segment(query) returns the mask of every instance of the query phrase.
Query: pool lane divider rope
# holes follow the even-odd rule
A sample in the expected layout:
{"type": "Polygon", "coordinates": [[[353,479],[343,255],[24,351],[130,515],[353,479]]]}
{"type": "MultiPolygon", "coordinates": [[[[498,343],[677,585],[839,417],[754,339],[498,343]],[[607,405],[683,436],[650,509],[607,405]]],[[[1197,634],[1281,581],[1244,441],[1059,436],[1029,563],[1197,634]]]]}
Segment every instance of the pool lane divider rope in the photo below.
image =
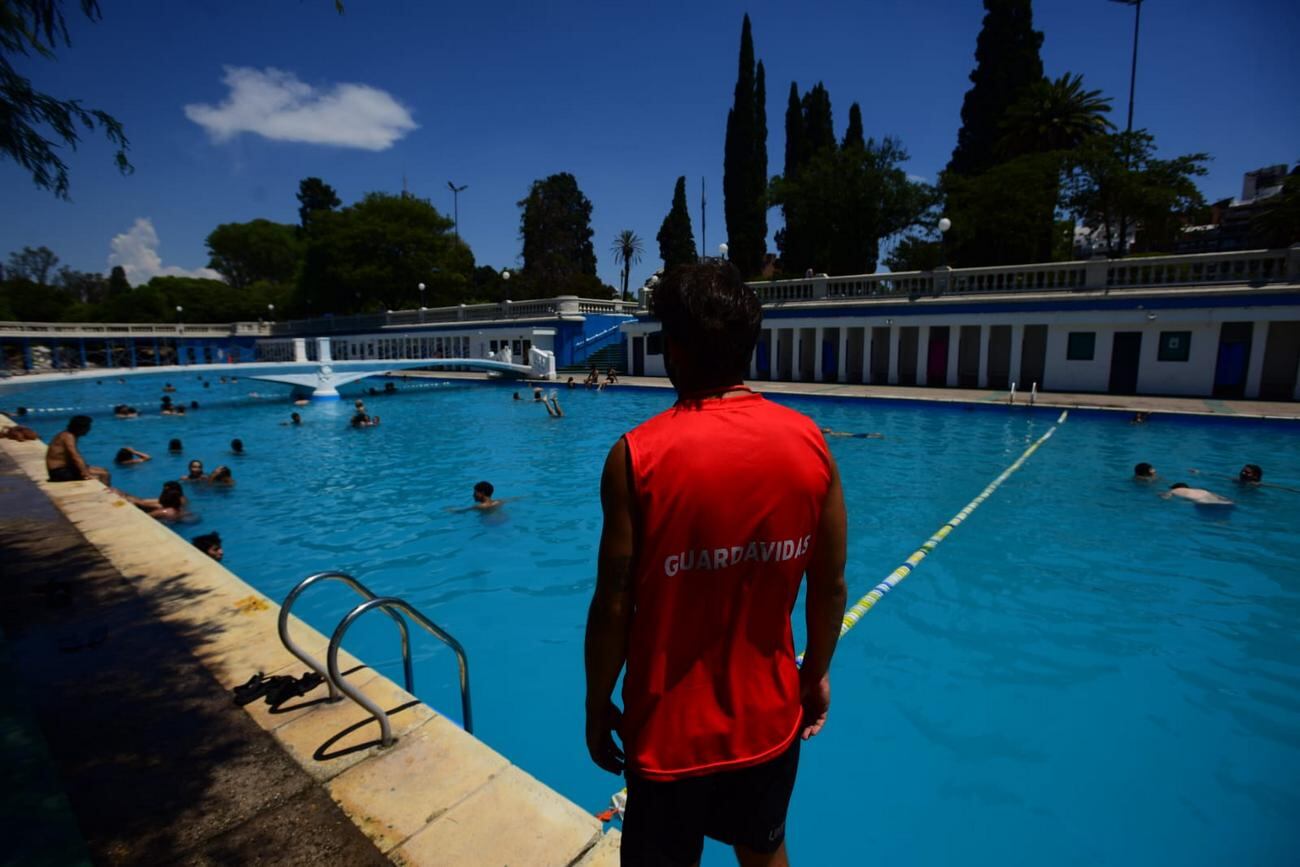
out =
{"type": "MultiPolygon", "coordinates": [[[[1068,418],[1068,410],[1062,412],[1055,423],[973,499],[943,525],[901,564],[846,611],[841,624],[840,638],[849,632],[874,605],[900,583],[946,538],[962,523],[1038,450],[1068,418]]],[[[803,656],[802,652],[796,660],[802,665],[803,656]]]]}
{"type": "MultiPolygon", "coordinates": [[[[942,526],[901,564],[846,611],[841,624],[840,637],[848,633],[875,604],[901,582],[946,538],[959,526],[1041,447],[1068,418],[1067,410],[1062,412],[1055,423],[985,488],[942,526]]],[[[622,816],[626,803],[627,791],[625,787],[612,797],[610,808],[597,814],[597,818],[605,822],[611,821],[615,815],[622,816]]],[[[805,654],[799,653],[796,662],[801,665],[805,654]]]]}

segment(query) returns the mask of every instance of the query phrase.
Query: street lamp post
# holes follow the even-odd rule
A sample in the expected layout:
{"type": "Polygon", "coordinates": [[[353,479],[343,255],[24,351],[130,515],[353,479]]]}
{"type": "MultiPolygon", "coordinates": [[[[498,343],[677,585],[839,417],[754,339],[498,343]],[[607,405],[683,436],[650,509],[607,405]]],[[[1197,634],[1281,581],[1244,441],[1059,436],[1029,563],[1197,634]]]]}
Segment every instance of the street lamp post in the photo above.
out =
{"type": "Polygon", "coordinates": [[[728,256],[729,246],[725,243],[720,243],[718,249],[719,255],[721,259],[726,260],[728,256]]]}
{"type": "MultiPolygon", "coordinates": [[[[1126,129],[1124,162],[1126,173],[1130,168],[1132,145],[1131,136],[1133,124],[1136,72],[1139,39],[1140,17],[1142,0],[1111,0],[1124,5],[1134,6],[1135,12],[1133,46],[1130,77],[1130,88],[1126,129]]],[[[1119,231],[1120,255],[1127,253],[1127,243],[1128,223],[1127,214],[1121,209],[1119,231]]],[[[1107,226],[1108,242],[1111,228],[1107,226]]]]}
{"type": "Polygon", "coordinates": [[[509,281],[511,277],[511,272],[507,269],[503,269],[501,276],[504,282],[505,300],[510,301],[509,288],[509,281]]]}
{"type": "Polygon", "coordinates": [[[420,294],[420,322],[424,324],[425,318],[425,296],[426,284],[421,281],[418,285],[418,290],[420,294]]]}
{"type": "Polygon", "coordinates": [[[458,197],[459,193],[467,189],[468,185],[457,186],[452,182],[448,180],[447,185],[453,194],[454,224],[454,231],[457,242],[459,242],[458,225],[458,197]]]}
{"type": "Polygon", "coordinates": [[[946,235],[952,224],[950,219],[946,217],[942,217],[938,222],[938,229],[941,235],[940,248],[940,267],[947,267],[946,240],[946,235]]]}
{"type": "Polygon", "coordinates": [[[268,303],[267,307],[268,313],[268,320],[274,323],[275,309],[275,305],[272,303],[268,303]]]}

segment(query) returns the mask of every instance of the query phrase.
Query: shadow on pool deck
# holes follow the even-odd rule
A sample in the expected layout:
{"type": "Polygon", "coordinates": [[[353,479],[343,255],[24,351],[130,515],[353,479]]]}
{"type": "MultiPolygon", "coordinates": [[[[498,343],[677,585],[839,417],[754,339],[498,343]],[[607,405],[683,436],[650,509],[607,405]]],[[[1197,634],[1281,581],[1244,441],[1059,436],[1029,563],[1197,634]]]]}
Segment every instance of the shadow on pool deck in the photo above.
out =
{"type": "MultiPolygon", "coordinates": [[[[280,864],[390,864],[284,749],[239,708],[193,654],[223,627],[212,622],[189,628],[164,621],[158,607],[200,597],[174,581],[155,601],[146,600],[81,535],[8,458],[0,454],[0,595],[0,621],[10,665],[0,669],[0,687],[35,720],[91,858],[97,863],[280,864]]],[[[70,833],[55,791],[36,809],[4,813],[4,864],[70,863],[53,859],[70,833]]],[[[6,761],[0,785],[24,784],[25,779],[6,761]]]]}

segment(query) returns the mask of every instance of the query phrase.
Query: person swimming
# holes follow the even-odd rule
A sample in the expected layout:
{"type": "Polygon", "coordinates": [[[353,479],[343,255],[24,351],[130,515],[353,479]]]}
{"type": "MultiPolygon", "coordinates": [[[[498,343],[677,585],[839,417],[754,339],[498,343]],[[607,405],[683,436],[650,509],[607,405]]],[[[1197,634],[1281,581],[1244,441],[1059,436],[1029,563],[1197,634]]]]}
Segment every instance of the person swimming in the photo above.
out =
{"type": "Polygon", "coordinates": [[[821,427],[820,430],[824,437],[871,439],[880,439],[884,438],[884,434],[875,432],[865,433],[855,433],[835,430],[829,427],[821,427]]]}
{"type": "Polygon", "coordinates": [[[221,465],[215,468],[207,480],[211,483],[217,485],[233,486],[235,482],[233,478],[232,472],[228,466],[221,465]]]}
{"type": "Polygon", "coordinates": [[[178,454],[183,452],[183,448],[182,441],[178,438],[173,438],[169,440],[168,451],[172,454],[178,454]]]}
{"type": "Polygon", "coordinates": [[[1157,475],[1155,469],[1150,463],[1144,462],[1140,462],[1134,466],[1134,479],[1141,481],[1152,481],[1156,479],[1157,475]]]}
{"type": "Polygon", "coordinates": [[[1193,488],[1185,483],[1179,482],[1171,485],[1170,489],[1160,496],[1165,499],[1176,498],[1185,499],[1199,506],[1206,506],[1227,507],[1236,505],[1233,501],[1202,488],[1193,488]]]}
{"type": "Polygon", "coordinates": [[[239,456],[244,456],[245,454],[244,446],[242,439],[236,438],[230,442],[230,449],[233,454],[239,456]]]}
{"type": "Polygon", "coordinates": [[[122,447],[117,452],[114,459],[114,463],[118,465],[132,465],[142,463],[151,459],[149,455],[129,447],[122,447]]]}
{"type": "Polygon", "coordinates": [[[505,501],[494,499],[495,488],[489,481],[480,481],[474,485],[473,492],[474,505],[469,508],[483,511],[497,509],[505,501]]]}
{"type": "Polygon", "coordinates": [[[194,546],[214,560],[219,562],[223,559],[224,553],[221,539],[219,533],[213,532],[195,537],[192,541],[194,546]]]}
{"type": "Polygon", "coordinates": [[[191,460],[188,465],[188,471],[186,476],[181,477],[181,481],[204,481],[206,479],[202,462],[198,460],[191,460]]]}

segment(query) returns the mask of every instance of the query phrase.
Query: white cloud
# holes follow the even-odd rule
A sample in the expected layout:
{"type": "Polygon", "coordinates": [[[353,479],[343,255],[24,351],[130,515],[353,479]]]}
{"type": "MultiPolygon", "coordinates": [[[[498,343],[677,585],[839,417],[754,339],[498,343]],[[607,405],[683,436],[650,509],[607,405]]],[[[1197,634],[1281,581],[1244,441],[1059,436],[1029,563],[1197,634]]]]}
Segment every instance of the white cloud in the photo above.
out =
{"type": "Polygon", "coordinates": [[[137,218],[130,230],[114,237],[110,243],[112,251],[108,258],[108,267],[122,266],[131,285],[141,285],[156,276],[177,276],[222,279],[219,273],[207,267],[189,270],[175,266],[164,266],[158,251],[160,240],[150,218],[137,218]]]}
{"type": "Polygon", "coordinates": [[[184,106],[185,116],[206,130],[218,142],[226,141],[243,132],[255,133],[271,140],[319,144],[382,151],[417,127],[407,109],[385,91],[361,84],[343,83],[327,88],[316,88],[299,80],[293,73],[271,68],[260,70],[247,67],[226,67],[223,81],[231,91],[221,105],[192,104],[184,106]]]}
{"type": "Polygon", "coordinates": [[[906,176],[907,180],[916,183],[928,183],[928,179],[926,177],[914,174],[908,173],[906,176]]]}

